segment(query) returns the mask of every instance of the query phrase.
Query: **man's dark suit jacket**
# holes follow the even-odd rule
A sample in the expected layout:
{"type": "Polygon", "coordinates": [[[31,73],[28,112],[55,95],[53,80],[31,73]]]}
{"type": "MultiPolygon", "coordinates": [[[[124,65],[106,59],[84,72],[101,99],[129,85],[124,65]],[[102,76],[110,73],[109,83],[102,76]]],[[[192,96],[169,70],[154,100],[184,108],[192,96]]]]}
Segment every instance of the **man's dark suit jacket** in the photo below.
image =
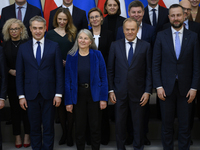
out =
{"type": "Polygon", "coordinates": [[[109,90],[114,90],[117,100],[123,100],[127,98],[128,95],[130,99],[130,100],[135,102],[139,102],[144,92],[151,93],[152,87],[151,64],[151,56],[152,58],[150,45],[148,42],[138,39],[137,42],[133,58],[130,66],[128,65],[128,61],[126,56],[125,43],[125,39],[121,39],[121,40],[116,41],[111,44],[110,52],[109,53],[108,66],[107,68],[108,72],[109,90]]]}
{"type": "MultiPolygon", "coordinates": [[[[113,34],[115,40],[116,38],[117,33],[119,26],[120,28],[123,24],[123,22],[126,18],[119,16],[118,15],[116,23],[115,32],[113,34]]],[[[108,17],[107,15],[104,19],[104,21],[102,27],[104,30],[109,30],[108,27],[108,22],[109,24],[108,17]]]]}
{"type": "Polygon", "coordinates": [[[7,78],[6,67],[4,56],[2,47],[0,45],[0,98],[6,99],[7,82],[7,78]]]}
{"type": "MultiPolygon", "coordinates": [[[[144,23],[142,23],[142,33],[141,40],[143,40],[151,44],[152,49],[153,47],[153,45],[155,41],[156,35],[155,27],[152,26],[148,24],[144,23]]],[[[123,26],[119,27],[118,30],[116,40],[118,40],[124,38],[125,38],[123,30],[123,26]]]]}
{"type": "Polygon", "coordinates": [[[162,86],[164,89],[167,96],[172,94],[170,93],[172,93],[177,76],[178,76],[178,85],[180,93],[182,96],[186,96],[187,92],[191,89],[189,88],[197,89],[199,84],[200,72],[200,68],[199,70],[200,64],[199,60],[200,56],[198,38],[197,34],[193,32],[186,29],[184,29],[183,33],[183,37],[180,55],[178,60],[177,60],[175,52],[174,47],[171,28],[169,28],[165,30],[158,33],[156,41],[154,45],[153,56],[153,68],[152,66],[153,82],[154,88],[156,88],[162,86]]]}
{"type": "Polygon", "coordinates": [[[64,83],[62,58],[60,52],[60,50],[58,44],[54,42],[47,39],[45,39],[44,44],[44,49],[43,56],[41,60],[40,66],[39,67],[33,53],[33,43],[32,39],[27,42],[23,44],[20,45],[18,52],[16,64],[16,79],[17,95],[25,95],[26,100],[34,100],[38,94],[38,93],[42,93],[41,94],[44,99],[51,100],[53,100],[55,94],[62,94],[64,89],[63,88],[64,83]]]}
{"type": "MultiPolygon", "coordinates": [[[[88,22],[86,16],[86,12],[73,5],[73,10],[72,15],[73,23],[76,27],[78,32],[79,31],[82,29],[88,29],[88,22]]],[[[54,29],[53,24],[53,19],[55,14],[58,9],[62,7],[61,5],[60,7],[59,7],[55,9],[50,12],[49,23],[48,30],[54,29]]]]}
{"type": "MultiPolygon", "coordinates": [[[[41,16],[41,12],[40,9],[32,5],[27,2],[27,8],[23,22],[25,26],[27,29],[29,37],[32,37],[32,35],[29,28],[29,21],[32,17],[37,16],[35,15],[41,16]]],[[[1,17],[1,21],[0,28],[1,37],[3,40],[2,30],[3,26],[7,20],[12,18],[16,18],[16,15],[15,4],[12,4],[12,5],[5,7],[2,9],[1,17]]]]}
{"type": "MultiPolygon", "coordinates": [[[[189,30],[194,32],[198,34],[199,44],[200,42],[200,23],[199,23],[192,21],[188,21],[189,26],[189,30]]],[[[163,30],[168,28],[172,26],[170,25],[172,24],[168,23],[163,26],[163,30]]]]}
{"type": "MultiPolygon", "coordinates": [[[[111,43],[113,42],[111,41],[114,41],[113,35],[111,31],[107,30],[105,30],[101,28],[101,30],[99,40],[99,45],[97,45],[98,50],[101,51],[102,54],[104,58],[106,64],[107,66],[109,52],[111,43]]],[[[93,35],[93,31],[92,29],[90,30],[92,33],[93,35]]]]}
{"type": "MultiPolygon", "coordinates": [[[[156,28],[156,33],[162,30],[163,29],[163,25],[169,22],[168,13],[169,13],[167,8],[165,8],[161,6],[159,6],[158,11],[159,11],[158,14],[158,20],[156,28]]],[[[145,12],[143,18],[143,22],[151,25],[150,19],[149,17],[149,13],[148,6],[146,6],[144,10],[145,10],[145,12]]]]}

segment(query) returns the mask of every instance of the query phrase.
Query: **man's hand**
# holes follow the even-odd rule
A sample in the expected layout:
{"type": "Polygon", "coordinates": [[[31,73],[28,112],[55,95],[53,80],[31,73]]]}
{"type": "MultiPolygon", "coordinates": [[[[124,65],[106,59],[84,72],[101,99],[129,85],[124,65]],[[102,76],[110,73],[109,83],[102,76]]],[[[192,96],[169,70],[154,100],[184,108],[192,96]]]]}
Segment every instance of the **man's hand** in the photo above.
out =
{"type": "Polygon", "coordinates": [[[71,113],[72,113],[73,107],[73,105],[66,105],[66,110],[71,113]]]}
{"type": "Polygon", "coordinates": [[[107,106],[107,102],[105,101],[100,101],[100,109],[102,110],[106,108],[107,106]]]}
{"type": "Polygon", "coordinates": [[[195,90],[190,89],[188,92],[186,97],[188,98],[189,97],[188,101],[186,102],[191,103],[192,103],[192,102],[196,96],[197,91],[195,90]]]}
{"type": "Polygon", "coordinates": [[[141,96],[143,97],[140,99],[140,104],[141,106],[145,106],[149,99],[150,95],[149,93],[145,93],[141,96]]]}
{"type": "Polygon", "coordinates": [[[63,67],[65,67],[66,63],[65,59],[64,61],[63,59],[63,67]]]}
{"type": "Polygon", "coordinates": [[[10,69],[9,72],[12,76],[16,76],[16,70],[10,69]]]}
{"type": "Polygon", "coordinates": [[[53,101],[53,105],[56,107],[59,107],[61,103],[61,97],[59,97],[55,96],[53,101]]]}
{"type": "Polygon", "coordinates": [[[111,102],[111,103],[115,104],[116,102],[116,97],[114,92],[110,92],[109,94],[109,98],[111,102]]]}
{"type": "Polygon", "coordinates": [[[25,98],[21,98],[19,101],[19,103],[22,109],[25,110],[28,108],[27,102],[25,98]]]}
{"type": "Polygon", "coordinates": [[[0,100],[0,109],[2,109],[5,105],[5,101],[4,100],[0,100]]]}
{"type": "Polygon", "coordinates": [[[157,94],[160,99],[164,101],[165,101],[166,94],[165,93],[164,89],[163,88],[159,88],[158,90],[157,88],[157,94]]]}

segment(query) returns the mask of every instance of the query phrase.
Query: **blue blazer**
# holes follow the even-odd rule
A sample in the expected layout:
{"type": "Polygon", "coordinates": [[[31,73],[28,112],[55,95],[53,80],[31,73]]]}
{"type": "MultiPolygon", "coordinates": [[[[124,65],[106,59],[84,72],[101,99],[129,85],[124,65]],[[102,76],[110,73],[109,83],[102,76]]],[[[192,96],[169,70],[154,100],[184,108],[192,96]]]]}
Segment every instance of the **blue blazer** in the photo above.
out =
{"type": "Polygon", "coordinates": [[[178,85],[180,93],[182,96],[186,96],[187,92],[191,89],[189,88],[197,89],[199,85],[200,71],[200,55],[198,38],[197,34],[193,32],[186,29],[183,30],[183,37],[180,55],[178,59],[176,57],[172,36],[172,35],[171,27],[167,29],[158,33],[153,52],[153,64],[152,68],[153,80],[154,89],[155,88],[162,86],[164,89],[167,96],[171,94],[172,93],[177,76],[178,76],[178,85]]]}
{"type": "Polygon", "coordinates": [[[146,93],[151,93],[152,89],[152,72],[151,74],[152,58],[151,48],[150,44],[145,41],[138,39],[137,38],[137,42],[134,54],[132,60],[131,65],[129,66],[126,54],[125,45],[125,39],[121,39],[112,43],[111,46],[109,54],[107,70],[108,70],[109,91],[110,90],[114,90],[117,99],[119,100],[123,100],[127,98],[128,95],[130,99],[130,100],[135,102],[139,102],[143,94],[143,93],[148,92],[146,93]]]}
{"type": "Polygon", "coordinates": [[[7,82],[7,75],[5,61],[2,47],[0,45],[0,98],[6,99],[7,82]]]}
{"type": "MultiPolygon", "coordinates": [[[[91,49],[89,50],[90,58],[90,88],[92,96],[94,102],[104,100],[102,101],[107,101],[108,95],[108,85],[107,78],[106,67],[103,56],[102,55],[100,51],[91,49]]],[[[65,70],[65,105],[75,104],[77,103],[78,83],[78,50],[74,56],[68,55],[67,56],[65,70]]]]}
{"type": "Polygon", "coordinates": [[[64,80],[63,73],[63,66],[62,59],[60,51],[58,44],[54,42],[47,39],[45,39],[44,44],[44,49],[43,56],[39,67],[33,53],[33,43],[32,39],[27,42],[23,44],[20,45],[18,52],[16,63],[16,79],[17,95],[25,95],[26,100],[34,100],[38,94],[40,92],[44,99],[51,100],[54,98],[55,94],[63,94],[63,87],[64,83],[63,78],[64,80]]]}
{"type": "MultiPolygon", "coordinates": [[[[141,40],[143,40],[151,44],[152,49],[154,44],[156,36],[156,32],[155,27],[152,26],[148,24],[144,23],[142,23],[142,31],[141,40]]],[[[116,40],[122,39],[125,38],[123,30],[123,26],[122,26],[118,28],[117,37],[116,35],[116,40]]]]}

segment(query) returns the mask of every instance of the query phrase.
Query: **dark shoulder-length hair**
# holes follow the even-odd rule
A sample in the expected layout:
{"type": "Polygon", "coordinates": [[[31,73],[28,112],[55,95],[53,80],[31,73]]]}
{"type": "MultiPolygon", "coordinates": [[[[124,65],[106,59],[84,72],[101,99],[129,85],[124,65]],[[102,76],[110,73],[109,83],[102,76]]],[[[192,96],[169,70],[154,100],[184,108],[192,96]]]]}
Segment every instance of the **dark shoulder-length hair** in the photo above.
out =
{"type": "Polygon", "coordinates": [[[55,28],[58,27],[58,23],[57,20],[58,14],[62,12],[63,13],[67,16],[67,24],[65,28],[65,32],[68,34],[68,38],[71,43],[73,39],[73,41],[74,41],[76,37],[77,31],[77,30],[73,23],[72,17],[68,9],[66,8],[61,8],[63,7],[59,8],[56,12],[54,16],[53,23],[53,25],[55,28]]]}
{"type": "MultiPolygon", "coordinates": [[[[114,0],[118,5],[118,9],[116,14],[119,15],[121,14],[120,3],[120,1],[118,0],[114,0]]],[[[104,4],[104,14],[108,14],[108,11],[106,10],[106,6],[108,2],[108,0],[106,0],[104,4]]]]}

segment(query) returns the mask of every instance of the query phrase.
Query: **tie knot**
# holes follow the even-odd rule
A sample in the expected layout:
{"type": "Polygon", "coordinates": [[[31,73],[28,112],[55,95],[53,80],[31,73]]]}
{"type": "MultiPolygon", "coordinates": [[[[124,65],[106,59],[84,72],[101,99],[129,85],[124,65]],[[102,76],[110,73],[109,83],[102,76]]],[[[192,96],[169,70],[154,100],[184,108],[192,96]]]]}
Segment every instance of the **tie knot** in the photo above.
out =
{"type": "Polygon", "coordinates": [[[133,42],[128,42],[132,48],[132,46],[133,42]]]}
{"type": "Polygon", "coordinates": [[[20,6],[16,8],[20,9],[18,10],[21,10],[21,8],[24,8],[20,6]]]}
{"type": "Polygon", "coordinates": [[[157,11],[155,10],[157,9],[152,9],[153,12],[157,11]]]}
{"type": "Polygon", "coordinates": [[[40,41],[35,42],[39,45],[40,43],[40,41]]]}
{"type": "Polygon", "coordinates": [[[181,32],[178,31],[176,31],[175,34],[177,35],[181,32]]]}

